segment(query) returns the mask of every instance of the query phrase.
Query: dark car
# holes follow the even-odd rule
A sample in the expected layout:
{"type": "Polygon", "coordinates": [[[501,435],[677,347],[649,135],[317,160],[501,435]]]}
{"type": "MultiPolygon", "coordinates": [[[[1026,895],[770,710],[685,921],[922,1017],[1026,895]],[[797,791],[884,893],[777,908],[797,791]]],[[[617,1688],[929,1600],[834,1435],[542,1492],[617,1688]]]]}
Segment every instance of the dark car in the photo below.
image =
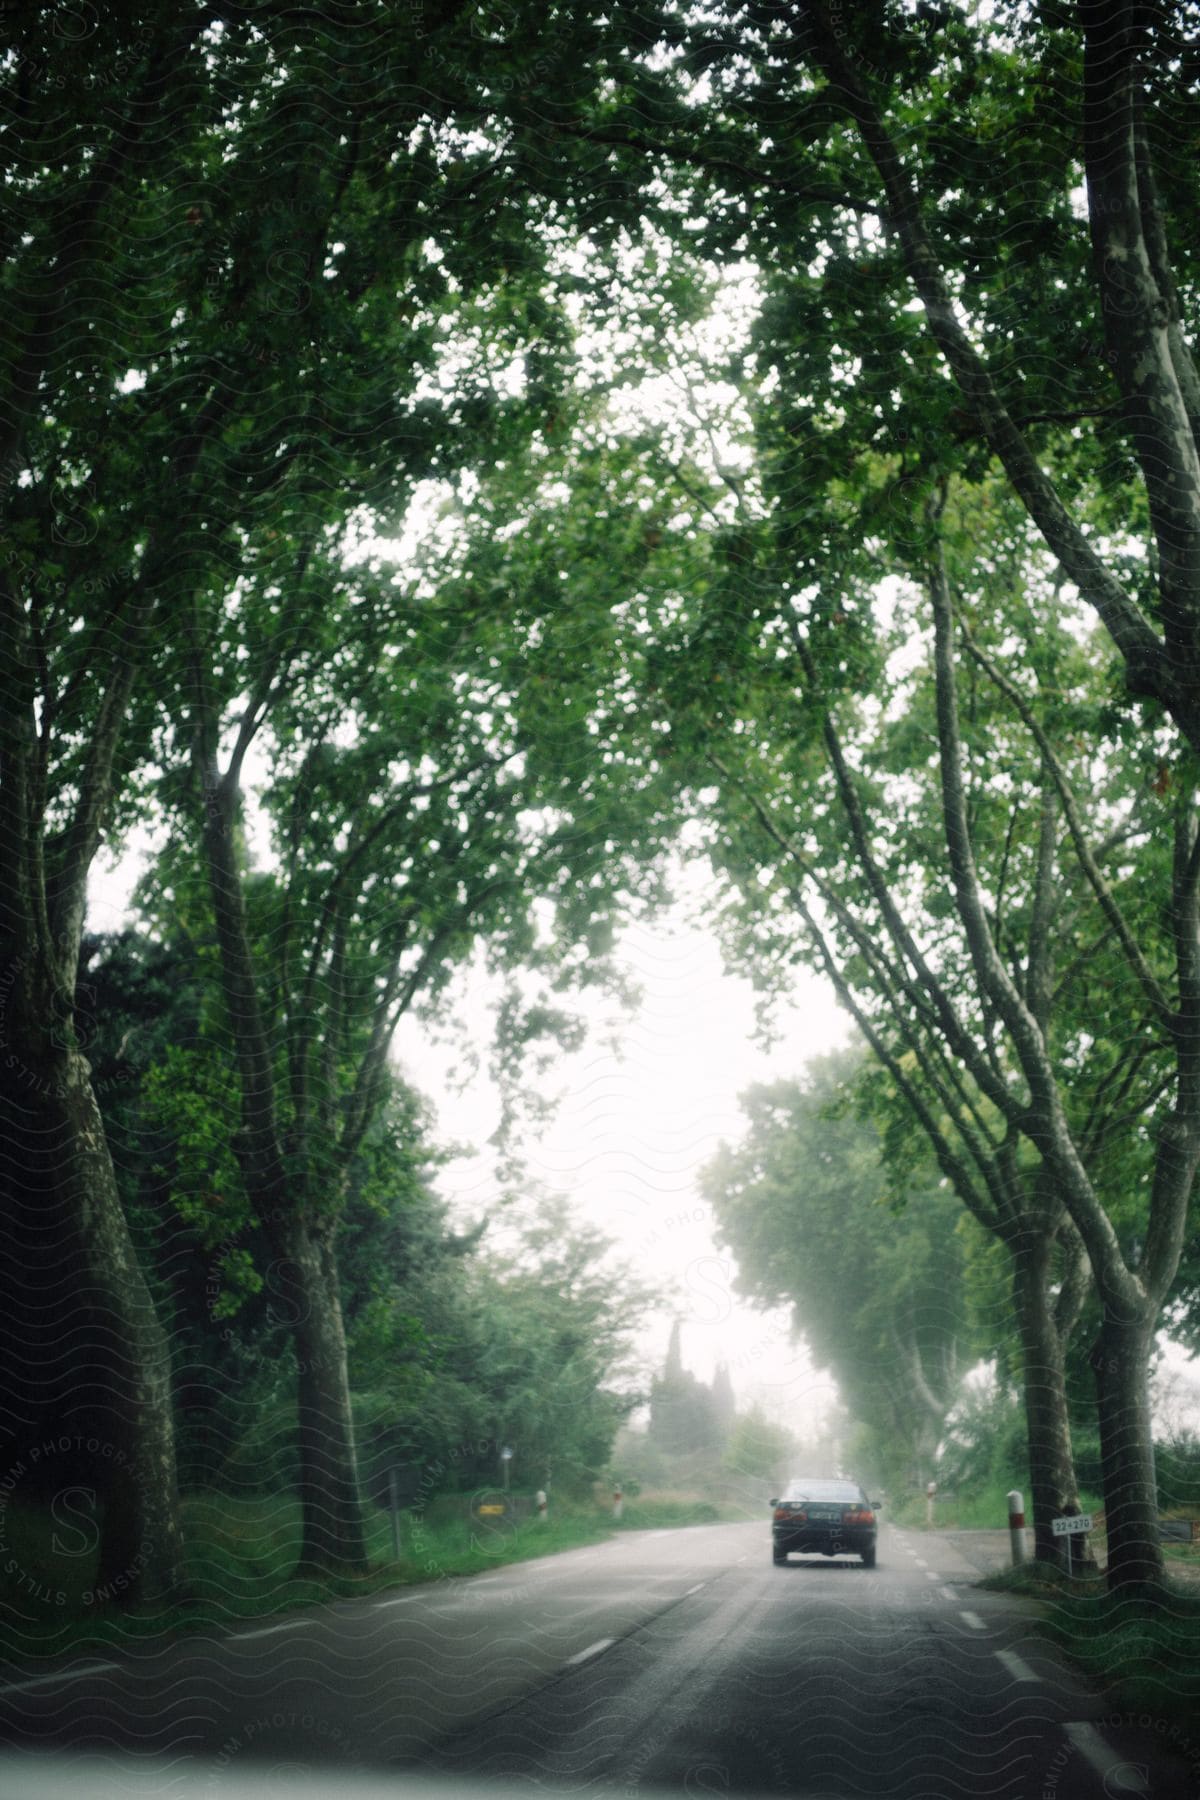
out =
{"type": "Polygon", "coordinates": [[[784,1564],[790,1552],[858,1555],[868,1569],[876,1566],[877,1510],[882,1502],[869,1500],[860,1485],[843,1479],[798,1478],[790,1483],[784,1496],[771,1501],[773,1512],[773,1563],[784,1564]]]}

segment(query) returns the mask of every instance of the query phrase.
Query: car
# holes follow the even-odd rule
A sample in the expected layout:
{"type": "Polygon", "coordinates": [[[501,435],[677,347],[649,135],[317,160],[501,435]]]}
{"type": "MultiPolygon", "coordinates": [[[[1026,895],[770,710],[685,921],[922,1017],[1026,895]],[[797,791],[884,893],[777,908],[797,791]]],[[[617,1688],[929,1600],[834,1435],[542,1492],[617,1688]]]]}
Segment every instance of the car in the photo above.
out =
{"type": "Polygon", "coordinates": [[[882,1502],[868,1499],[864,1489],[852,1481],[825,1477],[798,1477],[790,1482],[783,1497],[772,1499],[772,1559],[775,1565],[785,1564],[790,1552],[859,1555],[867,1568],[876,1567],[877,1547],[877,1514],[882,1502]]]}

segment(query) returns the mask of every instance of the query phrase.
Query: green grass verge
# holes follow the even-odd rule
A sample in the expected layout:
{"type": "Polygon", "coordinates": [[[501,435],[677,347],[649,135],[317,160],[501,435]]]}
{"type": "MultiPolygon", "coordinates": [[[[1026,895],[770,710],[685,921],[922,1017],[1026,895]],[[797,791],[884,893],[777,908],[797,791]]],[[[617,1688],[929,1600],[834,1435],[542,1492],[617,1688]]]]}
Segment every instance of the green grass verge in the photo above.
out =
{"type": "MultiPolygon", "coordinates": [[[[1007,1489],[998,1485],[981,1490],[935,1497],[932,1528],[927,1525],[926,1498],[922,1495],[899,1496],[886,1510],[885,1517],[905,1529],[1007,1529],[1007,1489]]],[[[1099,1510],[1102,1504],[1099,1496],[1085,1493],[1080,1496],[1083,1511],[1099,1510]]]]}
{"type": "Polygon", "coordinates": [[[624,1532],[707,1523],[743,1515],[692,1496],[648,1495],[626,1501],[621,1522],[592,1502],[555,1498],[548,1518],[477,1524],[464,1517],[462,1500],[443,1496],[400,1514],[400,1554],[395,1553],[390,1514],[369,1507],[367,1514],[370,1567],[366,1573],[299,1579],[295,1574],[301,1539],[301,1511],[294,1497],[242,1499],[222,1494],[195,1494],[183,1501],[191,1604],[165,1612],[122,1613],[93,1591],[94,1566],[89,1558],[73,1559],[55,1547],[53,1522],[41,1511],[7,1508],[0,1566],[0,1664],[23,1666],[70,1651],[95,1652],[169,1631],[222,1631],[236,1624],[396,1587],[469,1575],[602,1541],[624,1532]]]}
{"type": "Polygon", "coordinates": [[[1157,1597],[1123,1598],[1107,1593],[1101,1576],[1087,1583],[1074,1582],[1048,1565],[1030,1564],[988,1577],[978,1584],[986,1590],[1019,1594],[1037,1599],[1036,1627],[1055,1643],[1097,1684],[1113,1711],[1141,1715],[1171,1725],[1194,1724],[1200,1705],[1200,1595],[1169,1582],[1157,1597]]]}

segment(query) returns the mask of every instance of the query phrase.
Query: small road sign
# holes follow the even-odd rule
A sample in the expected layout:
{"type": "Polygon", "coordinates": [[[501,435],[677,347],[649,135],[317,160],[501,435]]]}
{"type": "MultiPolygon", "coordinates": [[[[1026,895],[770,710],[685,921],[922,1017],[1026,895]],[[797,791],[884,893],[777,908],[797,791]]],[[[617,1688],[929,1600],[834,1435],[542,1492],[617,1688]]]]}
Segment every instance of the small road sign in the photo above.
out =
{"type": "Polygon", "coordinates": [[[1080,1514],[1055,1518],[1051,1522],[1052,1535],[1059,1536],[1090,1532],[1093,1528],[1092,1514],[1080,1514]]]}

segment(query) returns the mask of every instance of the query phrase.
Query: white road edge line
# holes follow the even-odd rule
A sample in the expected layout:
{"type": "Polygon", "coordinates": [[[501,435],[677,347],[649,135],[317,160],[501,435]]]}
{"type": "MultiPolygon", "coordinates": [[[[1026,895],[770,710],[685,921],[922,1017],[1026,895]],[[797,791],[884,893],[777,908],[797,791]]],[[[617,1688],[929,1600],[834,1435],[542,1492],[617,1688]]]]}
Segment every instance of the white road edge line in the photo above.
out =
{"type": "Polygon", "coordinates": [[[1026,1662],[1015,1652],[1000,1649],[993,1652],[1015,1679],[1022,1681],[1037,1681],[1039,1678],[1026,1662]]]}
{"type": "Polygon", "coordinates": [[[75,1679],[90,1674],[116,1669],[119,1665],[112,1662],[97,1662],[89,1664],[68,1667],[53,1673],[0,1687],[0,1698],[7,1694],[22,1692],[32,1688],[57,1682],[75,1679]]]}
{"type": "Polygon", "coordinates": [[[982,1630],[987,1629],[984,1622],[974,1611],[961,1611],[960,1616],[972,1629],[982,1630]]]}
{"type": "Polygon", "coordinates": [[[568,1658],[565,1666],[577,1665],[597,1655],[612,1645],[615,1640],[611,1638],[605,1638],[597,1641],[580,1652],[568,1658]]]}
{"type": "Polygon", "coordinates": [[[685,1591],[685,1598],[702,1590],[706,1584],[705,1582],[698,1582],[685,1591]]]}
{"type": "Polygon", "coordinates": [[[303,1627],[309,1624],[310,1620],[296,1620],[247,1633],[233,1635],[230,1641],[242,1643],[303,1627]]]}
{"type": "MultiPolygon", "coordinates": [[[[1073,1745],[1098,1774],[1105,1778],[1112,1772],[1114,1751],[1102,1734],[1088,1722],[1065,1722],[1061,1728],[1073,1745]]],[[[1125,1763],[1121,1770],[1121,1784],[1126,1792],[1146,1794],[1151,1790],[1139,1769],[1125,1763]]]]}

